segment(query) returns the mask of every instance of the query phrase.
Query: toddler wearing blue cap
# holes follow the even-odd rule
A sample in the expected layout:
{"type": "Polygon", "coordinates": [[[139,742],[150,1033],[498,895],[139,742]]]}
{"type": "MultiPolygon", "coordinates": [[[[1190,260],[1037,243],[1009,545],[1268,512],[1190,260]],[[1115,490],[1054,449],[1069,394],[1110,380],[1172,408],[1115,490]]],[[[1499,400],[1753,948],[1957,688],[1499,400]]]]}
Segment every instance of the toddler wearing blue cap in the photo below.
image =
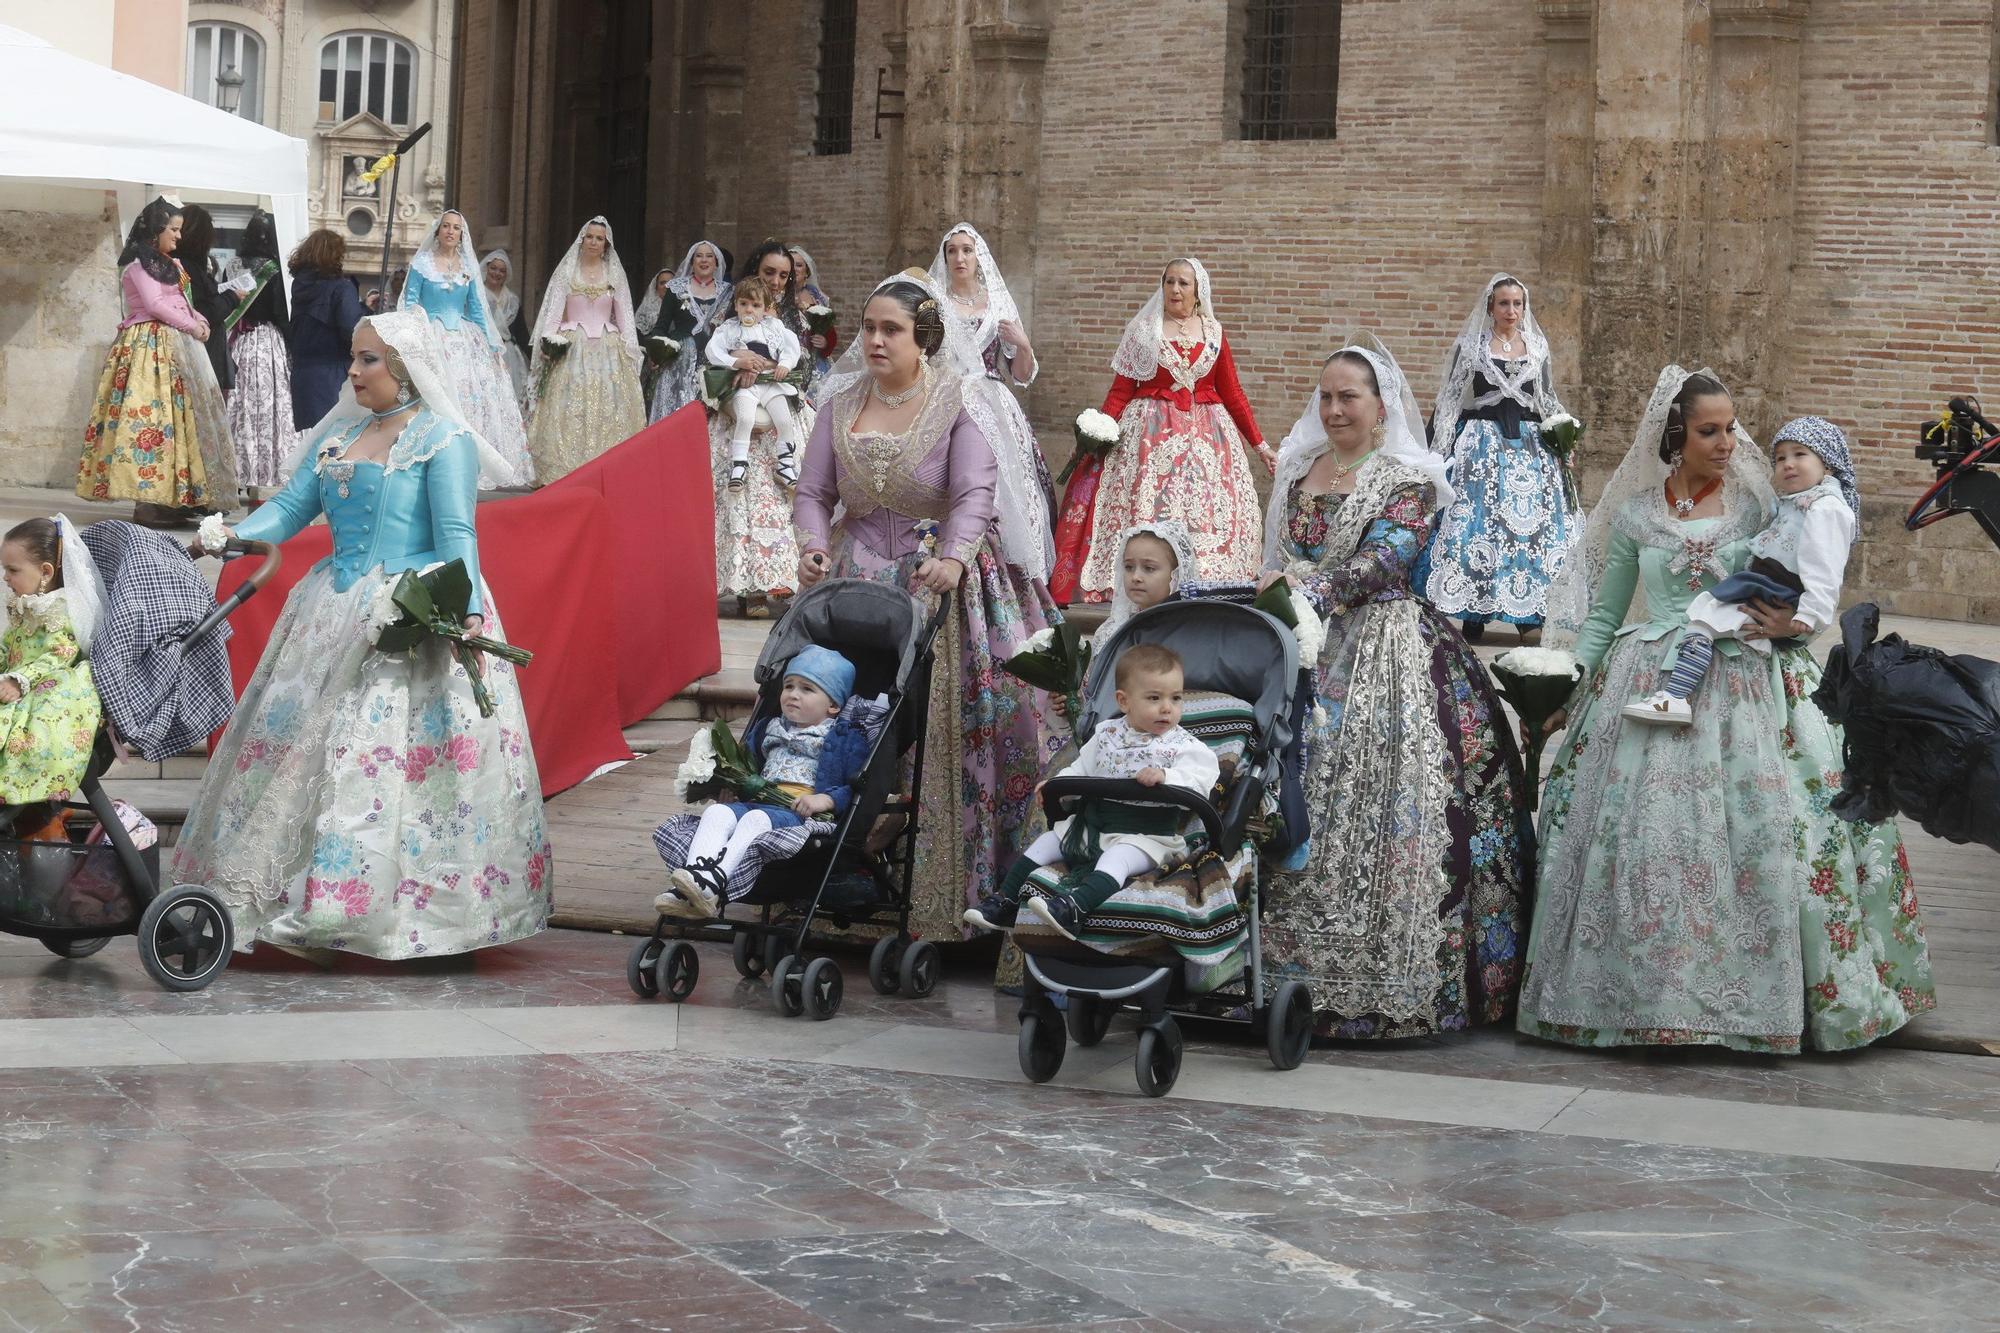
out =
{"type": "Polygon", "coordinates": [[[670,867],[671,890],[660,895],[654,906],[663,914],[707,920],[720,914],[731,874],[759,836],[774,829],[798,826],[810,819],[837,816],[847,808],[867,760],[870,740],[862,727],[841,715],[854,686],[855,668],[843,655],[823,647],[809,645],[786,663],[777,716],[754,721],[743,739],[747,753],[760,764],[760,774],[792,799],[789,807],[738,802],[712,804],[704,810],[683,864],[670,867]]]}

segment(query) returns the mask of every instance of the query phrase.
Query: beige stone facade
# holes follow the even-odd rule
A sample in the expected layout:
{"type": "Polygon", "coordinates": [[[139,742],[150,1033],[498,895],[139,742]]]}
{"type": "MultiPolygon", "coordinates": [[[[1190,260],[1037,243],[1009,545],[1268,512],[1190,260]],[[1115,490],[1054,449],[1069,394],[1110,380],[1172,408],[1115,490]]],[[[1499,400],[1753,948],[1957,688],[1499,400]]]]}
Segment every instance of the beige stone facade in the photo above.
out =
{"type": "Polygon", "coordinates": [[[1953,393],[2000,385],[2000,148],[1995,147],[1996,6],[1979,0],[1342,0],[1336,139],[1266,142],[1237,137],[1245,0],[858,0],[850,152],[813,154],[822,12],[819,0],[749,0],[729,7],[681,0],[462,0],[460,115],[454,184],[488,235],[513,244],[533,290],[589,212],[610,211],[635,280],[706,234],[739,254],[773,233],[811,249],[844,315],[884,272],[929,259],[941,230],[963,216],[986,232],[1021,303],[1045,369],[1028,402],[1052,454],[1067,449],[1066,419],[1102,397],[1118,332],[1173,254],[1201,256],[1262,425],[1279,436],[1300,410],[1320,356],[1350,328],[1378,331],[1429,398],[1456,326],[1488,274],[1506,268],[1530,281],[1569,405],[1588,422],[1587,490],[1621,452],[1660,365],[1712,364],[1736,390],[1743,421],[1762,438],[1785,416],[1812,411],[1840,422],[1856,445],[1867,511],[1848,591],[1913,614],[2000,619],[2000,556],[1967,519],[1907,535],[1899,519],[1928,470],[1910,456],[1916,425],[1953,393]]]}

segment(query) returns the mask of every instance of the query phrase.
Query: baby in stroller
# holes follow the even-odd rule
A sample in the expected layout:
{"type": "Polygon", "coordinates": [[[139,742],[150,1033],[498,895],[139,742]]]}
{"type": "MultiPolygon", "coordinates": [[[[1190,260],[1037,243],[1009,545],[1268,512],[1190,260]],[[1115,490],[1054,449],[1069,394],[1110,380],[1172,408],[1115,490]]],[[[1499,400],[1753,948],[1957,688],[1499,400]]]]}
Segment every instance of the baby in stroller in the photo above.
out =
{"type": "Polygon", "coordinates": [[[13,527],[0,542],[0,560],[7,590],[7,623],[0,640],[0,829],[25,837],[63,837],[59,804],[81,789],[102,714],[86,653],[101,601],[87,550],[66,518],[32,518],[13,527]]]}
{"type": "Polygon", "coordinates": [[[655,909],[665,915],[707,920],[716,917],[727,900],[730,877],[757,839],[775,829],[794,827],[845,811],[868,759],[871,741],[862,725],[842,711],[854,686],[855,668],[847,658],[827,648],[812,645],[795,654],[784,668],[778,716],[754,721],[743,739],[747,753],[760,764],[760,772],[789,805],[717,801],[703,811],[681,865],[669,857],[671,889],[656,898],[655,909]]]}
{"type": "MultiPolygon", "coordinates": [[[[1120,891],[1128,881],[1188,855],[1188,844],[1179,831],[1183,812],[1177,806],[1091,799],[1028,847],[996,891],[964,914],[965,923],[981,930],[1011,930],[1023,908],[1070,939],[1081,919],[1120,891]],[[1025,890],[1034,871],[1059,861],[1071,868],[1055,888],[1025,890]]],[[[1221,774],[1216,752],[1180,725],[1185,688],[1180,656],[1160,644],[1141,643],[1125,650],[1115,662],[1115,701],[1121,715],[1099,726],[1059,777],[1130,779],[1149,787],[1166,784],[1208,799],[1221,774]]]]}

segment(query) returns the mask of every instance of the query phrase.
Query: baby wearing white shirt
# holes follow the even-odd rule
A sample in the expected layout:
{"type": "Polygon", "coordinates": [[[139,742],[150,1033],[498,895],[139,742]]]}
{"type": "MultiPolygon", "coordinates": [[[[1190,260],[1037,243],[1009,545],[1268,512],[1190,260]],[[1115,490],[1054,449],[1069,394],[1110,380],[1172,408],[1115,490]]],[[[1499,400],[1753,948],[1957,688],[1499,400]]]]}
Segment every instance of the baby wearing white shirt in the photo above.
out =
{"type": "Polygon", "coordinates": [[[1821,418],[1807,417],[1788,422],[1773,439],[1774,487],[1780,492],[1775,516],[1750,542],[1751,564],[1695,598],[1687,610],[1689,625],[1664,688],[1622,710],[1627,718],[1656,725],[1687,726],[1693,721],[1689,700],[1711,664],[1715,639],[1734,638],[1767,655],[1772,651],[1768,637],[1745,635],[1758,624],[1745,605],[1752,600],[1794,608],[1794,633],[1819,634],[1834,621],[1849,555],[1859,527],[1851,459],[1842,432],[1821,418]]]}
{"type": "MultiPolygon", "coordinates": [[[[803,352],[797,336],[776,317],[768,291],[760,282],[747,281],[736,286],[732,295],[735,318],[717,324],[706,345],[705,356],[713,366],[736,369],[738,353],[746,352],[776,363],[775,377],[781,379],[797,366],[803,352]]],[[[797,396],[793,385],[761,381],[735,386],[728,399],[732,419],[730,489],[741,488],[747,478],[749,446],[759,406],[765,409],[780,443],[778,474],[787,486],[797,485],[797,432],[790,400],[797,396]]]]}
{"type": "MultiPolygon", "coordinates": [[[[997,890],[963,915],[968,924],[987,930],[1009,929],[1023,908],[1071,938],[1078,922],[1134,879],[1188,853],[1180,828],[1186,812],[1176,805],[1085,799],[1076,813],[1031,843],[997,890]],[[1023,896],[1033,870],[1061,861],[1070,868],[1057,889],[1023,896]]],[[[1179,656],[1159,644],[1140,644],[1126,650],[1116,662],[1116,701],[1123,714],[1100,725],[1059,777],[1130,779],[1146,786],[1171,786],[1209,799],[1220,776],[1219,760],[1209,746],[1179,725],[1185,684],[1179,656]]]]}

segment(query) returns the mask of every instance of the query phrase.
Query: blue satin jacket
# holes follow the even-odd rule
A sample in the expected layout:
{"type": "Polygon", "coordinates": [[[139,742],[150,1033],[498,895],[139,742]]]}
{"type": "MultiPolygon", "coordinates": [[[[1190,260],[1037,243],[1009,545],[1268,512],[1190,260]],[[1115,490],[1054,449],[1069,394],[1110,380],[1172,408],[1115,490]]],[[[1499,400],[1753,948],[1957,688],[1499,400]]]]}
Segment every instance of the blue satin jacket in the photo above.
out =
{"type": "Polygon", "coordinates": [[[487,328],[475,281],[469,280],[447,286],[428,279],[413,266],[407,274],[403,302],[405,307],[421,307],[434,322],[447,329],[457,330],[462,320],[467,320],[487,332],[490,341],[494,333],[487,328]]]}
{"type": "Polygon", "coordinates": [[[316,440],[284,489],[233,530],[240,539],[280,542],[290,539],[323,513],[332,532],[333,552],[322,564],[331,564],[336,589],[345,592],[363,575],[378,568],[390,574],[462,558],[472,582],[471,612],[484,613],[474,518],[479,467],[477,448],[469,433],[422,407],[401,433],[383,462],[347,462],[341,457],[366,425],[366,419],[338,425],[316,440]]]}

